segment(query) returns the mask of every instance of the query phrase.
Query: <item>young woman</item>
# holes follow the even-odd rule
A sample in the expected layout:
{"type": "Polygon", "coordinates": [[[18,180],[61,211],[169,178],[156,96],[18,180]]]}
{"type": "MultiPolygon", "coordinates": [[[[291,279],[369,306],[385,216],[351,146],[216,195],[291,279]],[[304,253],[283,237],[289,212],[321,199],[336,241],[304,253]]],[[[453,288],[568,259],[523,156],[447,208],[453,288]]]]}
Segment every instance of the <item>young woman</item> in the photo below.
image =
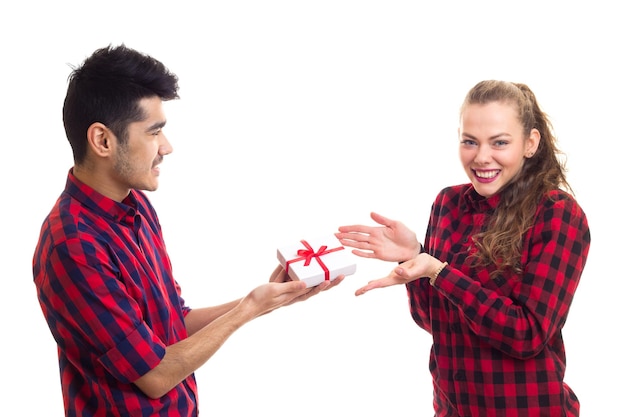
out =
{"type": "Polygon", "coordinates": [[[352,225],[339,227],[338,237],[343,245],[352,247],[354,255],[401,263],[386,277],[372,281],[356,292],[358,296],[376,288],[405,283],[408,291],[411,314],[416,323],[432,335],[430,366],[434,387],[435,416],[508,416],[579,416],[579,400],[564,380],[566,359],[561,332],[586,261],[590,243],[590,234],[585,214],[572,196],[549,120],[527,85],[498,81],[482,81],[469,91],[461,108],[459,134],[459,156],[470,183],[448,187],[441,191],[434,201],[423,246],[403,223],[372,213],[371,217],[379,226],[352,225]]]}

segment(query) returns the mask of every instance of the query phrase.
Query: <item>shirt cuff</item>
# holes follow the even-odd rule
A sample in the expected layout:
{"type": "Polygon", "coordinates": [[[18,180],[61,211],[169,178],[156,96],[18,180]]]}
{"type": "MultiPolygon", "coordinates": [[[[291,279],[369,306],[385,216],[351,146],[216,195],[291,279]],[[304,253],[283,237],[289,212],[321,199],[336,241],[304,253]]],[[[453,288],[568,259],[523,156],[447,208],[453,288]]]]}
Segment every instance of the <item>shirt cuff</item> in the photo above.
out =
{"type": "Polygon", "coordinates": [[[131,383],[158,365],[165,355],[165,346],[145,325],[141,325],[114,347],[100,357],[100,362],[115,378],[124,383],[131,383]]]}

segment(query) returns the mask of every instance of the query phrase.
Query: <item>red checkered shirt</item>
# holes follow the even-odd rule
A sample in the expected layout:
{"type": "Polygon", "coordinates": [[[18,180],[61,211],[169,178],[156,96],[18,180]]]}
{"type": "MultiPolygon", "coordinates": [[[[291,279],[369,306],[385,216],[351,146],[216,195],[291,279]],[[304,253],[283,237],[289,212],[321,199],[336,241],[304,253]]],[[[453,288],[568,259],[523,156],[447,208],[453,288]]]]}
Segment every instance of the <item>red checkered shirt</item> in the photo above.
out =
{"type": "Polygon", "coordinates": [[[496,417],[579,416],[579,400],[564,380],[565,366],[565,351],[561,332],[586,261],[590,244],[590,234],[585,214],[573,198],[564,192],[555,190],[539,202],[533,227],[523,236],[521,260],[522,274],[502,273],[492,280],[489,274],[495,267],[473,267],[470,254],[477,250],[470,237],[483,230],[498,204],[499,195],[488,198],[480,197],[469,183],[441,190],[433,205],[424,245],[425,251],[450,265],[443,269],[433,287],[426,278],[407,284],[412,318],[433,336],[430,364],[434,387],[434,407],[437,417],[496,417]]]}
{"type": "Polygon", "coordinates": [[[189,311],[180,295],[180,288],[175,282],[156,213],[143,192],[134,191],[121,203],[111,200],[78,181],[70,171],[65,189],[43,223],[33,262],[34,281],[43,313],[58,347],[62,393],[67,416],[197,416],[197,388],[193,373],[160,399],[150,399],[132,383],[159,364],[165,353],[165,348],[187,337],[184,317],[189,311]]]}

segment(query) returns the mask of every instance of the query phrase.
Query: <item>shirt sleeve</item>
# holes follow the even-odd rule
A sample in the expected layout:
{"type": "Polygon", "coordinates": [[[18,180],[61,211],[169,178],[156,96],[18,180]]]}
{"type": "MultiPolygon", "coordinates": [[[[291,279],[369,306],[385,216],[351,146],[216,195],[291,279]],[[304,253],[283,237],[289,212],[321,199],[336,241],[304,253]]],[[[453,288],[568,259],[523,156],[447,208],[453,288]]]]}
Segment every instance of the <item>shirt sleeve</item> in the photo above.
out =
{"type": "Polygon", "coordinates": [[[485,288],[481,283],[464,275],[454,268],[446,267],[440,274],[436,284],[437,289],[457,308],[472,330],[485,342],[509,355],[524,359],[538,354],[545,346],[563,327],[586,261],[590,243],[590,234],[586,218],[582,210],[571,197],[562,197],[554,200],[546,199],[538,211],[535,224],[525,239],[526,247],[522,258],[523,274],[507,284],[512,287],[506,297],[496,291],[485,288]]]}
{"type": "MultiPolygon", "coordinates": [[[[423,329],[432,335],[432,329],[430,313],[431,295],[432,287],[427,279],[417,279],[406,284],[408,295],[411,315],[416,324],[423,329]]],[[[444,193],[440,192],[435,201],[432,205],[429,220],[427,231],[423,244],[421,244],[420,253],[430,246],[430,238],[435,222],[436,214],[439,209],[444,193]]]]}
{"type": "Polygon", "coordinates": [[[45,278],[40,290],[40,297],[43,303],[48,306],[46,317],[56,341],[70,359],[80,361],[80,367],[89,367],[98,362],[116,378],[123,382],[132,382],[156,366],[165,354],[165,346],[153,333],[144,321],[139,307],[118,276],[119,271],[112,261],[106,245],[99,244],[95,239],[68,239],[52,248],[46,268],[45,278]]]}

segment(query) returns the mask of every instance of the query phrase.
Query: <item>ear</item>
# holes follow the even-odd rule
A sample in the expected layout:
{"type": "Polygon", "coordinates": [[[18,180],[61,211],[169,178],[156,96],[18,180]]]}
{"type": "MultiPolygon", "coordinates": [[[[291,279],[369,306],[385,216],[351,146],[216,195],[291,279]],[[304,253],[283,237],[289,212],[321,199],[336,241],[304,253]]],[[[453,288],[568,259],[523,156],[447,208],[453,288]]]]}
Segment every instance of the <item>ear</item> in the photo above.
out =
{"type": "Polygon", "coordinates": [[[96,155],[100,157],[108,157],[113,151],[112,145],[113,147],[114,136],[110,130],[103,124],[99,122],[96,122],[89,126],[87,133],[88,148],[96,155]]]}
{"type": "Polygon", "coordinates": [[[532,129],[528,138],[525,144],[525,151],[524,155],[528,158],[532,157],[536,152],[538,148],[541,138],[540,132],[536,129],[532,129]]]}

